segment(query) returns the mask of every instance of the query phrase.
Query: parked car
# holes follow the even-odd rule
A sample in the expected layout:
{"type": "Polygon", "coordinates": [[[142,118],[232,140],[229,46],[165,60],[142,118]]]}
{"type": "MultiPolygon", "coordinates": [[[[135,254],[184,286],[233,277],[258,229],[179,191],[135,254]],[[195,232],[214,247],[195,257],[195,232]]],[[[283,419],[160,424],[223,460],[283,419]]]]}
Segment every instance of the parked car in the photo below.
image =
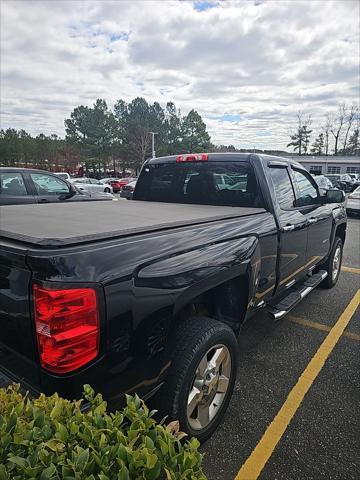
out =
{"type": "Polygon", "coordinates": [[[119,181],[119,183],[121,188],[131,182],[137,180],[137,177],[128,177],[124,178],[121,178],[119,181]]]}
{"type": "Polygon", "coordinates": [[[353,178],[351,174],[345,173],[347,174],[341,174],[340,177],[341,181],[345,181],[347,183],[351,185],[351,191],[355,190],[356,188],[360,183],[360,182],[353,178]]]}
{"type": "Polygon", "coordinates": [[[359,185],[360,187],[360,175],[358,174],[349,174],[350,178],[351,177],[353,188],[352,186],[352,191],[354,191],[359,185]]]}
{"type": "Polygon", "coordinates": [[[358,186],[348,197],[347,199],[346,208],[347,213],[350,215],[354,214],[355,215],[359,215],[360,213],[360,186],[358,186]]]}
{"type": "Polygon", "coordinates": [[[52,172],[56,175],[65,180],[70,181],[71,181],[71,177],[69,173],[65,172],[52,172]]]}
{"type": "Polygon", "coordinates": [[[0,241],[0,302],[1,306],[0,369],[15,381],[24,383],[30,392],[58,393],[69,398],[80,397],[83,384],[89,383],[114,405],[124,392],[137,392],[145,399],[154,396],[154,403],[161,413],[180,421],[181,429],[203,441],[213,433],[227,409],[234,386],[238,359],[238,337],[244,322],[264,308],[273,319],[280,319],[320,284],[331,289],[339,279],[346,226],[343,190],[329,190],[323,196],[310,174],[295,160],[258,154],[215,153],[172,156],[145,161],[131,202],[78,204],[72,206],[70,215],[65,205],[1,207],[2,235],[0,241]],[[225,174],[230,188],[239,183],[239,189],[218,187],[218,174],[225,174]]]}
{"type": "Polygon", "coordinates": [[[347,181],[342,175],[338,174],[332,174],[328,175],[325,175],[332,183],[334,187],[335,187],[346,192],[346,193],[351,192],[352,188],[352,182],[347,179],[347,181]]]}
{"type": "Polygon", "coordinates": [[[108,184],[111,185],[112,188],[114,193],[116,193],[120,192],[121,188],[121,186],[120,179],[116,178],[105,178],[100,180],[100,182],[104,184],[108,184]]]}
{"type": "MultiPolygon", "coordinates": [[[[99,191],[93,191],[91,192],[79,190],[79,191],[81,194],[86,195],[93,199],[105,199],[114,201],[118,201],[118,199],[111,193],[99,191]]],[[[74,185],[75,188],[79,188],[77,187],[74,185]]]]}
{"type": "Polygon", "coordinates": [[[125,198],[129,200],[133,198],[133,192],[134,192],[137,181],[136,180],[131,182],[130,182],[126,185],[122,187],[120,193],[120,197],[125,198]]]}
{"type": "Polygon", "coordinates": [[[102,183],[98,180],[93,178],[82,177],[80,178],[76,178],[71,180],[72,183],[77,186],[80,190],[90,192],[98,192],[113,193],[113,190],[111,185],[102,183]]]}
{"type": "Polygon", "coordinates": [[[314,175],[313,177],[318,186],[321,193],[324,194],[325,194],[327,190],[331,189],[335,188],[334,187],[330,179],[323,175],[314,175]]]}
{"type": "Polygon", "coordinates": [[[112,198],[100,198],[79,190],[75,185],[62,179],[58,176],[43,170],[0,167],[0,205],[32,204],[36,203],[73,202],[95,200],[109,200],[112,198]]]}

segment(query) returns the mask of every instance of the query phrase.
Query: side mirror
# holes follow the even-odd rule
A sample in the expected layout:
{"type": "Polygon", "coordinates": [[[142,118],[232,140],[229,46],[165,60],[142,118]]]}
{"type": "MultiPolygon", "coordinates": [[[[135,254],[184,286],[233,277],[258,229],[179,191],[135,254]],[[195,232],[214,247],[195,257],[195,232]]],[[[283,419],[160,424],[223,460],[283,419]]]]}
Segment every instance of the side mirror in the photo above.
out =
{"type": "Polygon", "coordinates": [[[345,195],[344,191],[336,189],[330,189],[325,193],[326,203],[341,203],[345,202],[345,195]]]}
{"type": "Polygon", "coordinates": [[[71,194],[77,194],[77,189],[73,184],[69,183],[69,186],[71,194]]]}
{"type": "Polygon", "coordinates": [[[63,200],[70,198],[77,194],[77,192],[76,187],[69,182],[66,182],[67,185],[69,189],[69,192],[67,193],[63,193],[61,196],[60,194],[60,199],[63,200]]]}

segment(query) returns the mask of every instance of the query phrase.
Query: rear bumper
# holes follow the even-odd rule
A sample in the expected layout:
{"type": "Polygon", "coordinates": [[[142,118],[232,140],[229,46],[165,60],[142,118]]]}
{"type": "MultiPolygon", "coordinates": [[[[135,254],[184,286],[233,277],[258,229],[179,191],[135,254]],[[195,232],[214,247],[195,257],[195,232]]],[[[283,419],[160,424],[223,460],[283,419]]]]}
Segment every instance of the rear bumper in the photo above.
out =
{"type": "Polygon", "coordinates": [[[360,212],[360,199],[348,199],[346,205],[346,211],[349,213],[355,213],[359,214],[360,212]]]}
{"type": "Polygon", "coordinates": [[[101,357],[80,371],[61,377],[42,370],[40,382],[36,381],[37,376],[30,377],[29,371],[37,371],[40,367],[23,359],[5,347],[0,346],[0,388],[5,388],[12,383],[20,384],[22,393],[28,392],[31,397],[37,397],[42,393],[49,396],[56,392],[61,396],[70,400],[77,400],[82,398],[84,384],[90,384],[96,392],[101,392],[108,403],[110,409],[116,409],[124,403],[124,393],[136,394],[145,400],[151,397],[160,389],[164,382],[166,368],[156,376],[158,364],[146,361],[135,365],[119,374],[116,378],[109,375],[111,368],[108,364],[105,368],[101,357]]]}
{"type": "Polygon", "coordinates": [[[133,192],[123,191],[120,192],[120,197],[125,198],[130,198],[130,200],[133,196],[133,192]]]}
{"type": "Polygon", "coordinates": [[[22,393],[24,394],[27,392],[32,397],[38,397],[40,393],[33,385],[31,385],[24,381],[24,379],[16,376],[10,372],[0,365],[0,388],[5,388],[11,384],[15,383],[20,385],[22,393]]]}
{"type": "MultiPolygon", "coordinates": [[[[14,383],[20,385],[20,390],[23,395],[27,395],[31,398],[35,398],[39,397],[40,393],[39,391],[35,389],[32,385],[27,384],[24,380],[13,376],[10,372],[4,371],[0,365],[0,388],[5,388],[14,383]]],[[[80,410],[85,411],[89,408],[90,404],[84,399],[81,405],[80,410]]]]}

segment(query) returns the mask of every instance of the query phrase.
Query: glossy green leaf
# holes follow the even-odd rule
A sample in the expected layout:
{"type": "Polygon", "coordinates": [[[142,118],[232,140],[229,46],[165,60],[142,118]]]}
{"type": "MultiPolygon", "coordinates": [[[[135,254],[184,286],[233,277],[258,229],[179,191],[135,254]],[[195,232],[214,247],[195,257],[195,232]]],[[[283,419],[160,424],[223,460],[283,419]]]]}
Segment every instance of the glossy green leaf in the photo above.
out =
{"type": "Polygon", "coordinates": [[[16,465],[17,465],[22,468],[27,468],[25,467],[29,466],[28,460],[25,458],[23,458],[18,456],[14,456],[9,458],[9,462],[13,463],[16,465]]]}
{"type": "Polygon", "coordinates": [[[87,411],[80,411],[80,402],[72,402],[61,398],[56,394],[50,397],[43,395],[34,400],[22,397],[17,387],[12,386],[0,390],[0,452],[5,452],[6,466],[0,466],[0,480],[133,480],[205,480],[201,467],[201,456],[198,450],[199,443],[192,439],[183,443],[178,440],[183,436],[176,421],[167,427],[158,424],[150,416],[150,412],[139,397],[127,396],[127,405],[123,410],[109,413],[101,395],[95,395],[91,387],[87,388],[89,405],[87,411]],[[17,419],[14,412],[20,413],[17,419]]]}

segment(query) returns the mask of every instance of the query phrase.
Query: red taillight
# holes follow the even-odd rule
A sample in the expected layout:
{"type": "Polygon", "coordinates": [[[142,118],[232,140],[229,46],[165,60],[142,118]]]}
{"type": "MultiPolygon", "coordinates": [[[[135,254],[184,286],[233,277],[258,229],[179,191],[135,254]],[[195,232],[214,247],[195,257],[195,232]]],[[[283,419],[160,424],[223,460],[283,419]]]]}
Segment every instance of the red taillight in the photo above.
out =
{"type": "Polygon", "coordinates": [[[176,161],[177,163],[184,162],[189,162],[204,161],[208,161],[208,154],[203,153],[201,154],[197,154],[181,155],[177,156],[176,161]]]}
{"type": "Polygon", "coordinates": [[[35,322],[41,364],[43,368],[58,373],[66,373],[77,369],[86,364],[97,356],[99,351],[99,322],[98,305],[96,291],[92,288],[66,289],[59,290],[49,289],[34,285],[33,287],[35,322]]]}

